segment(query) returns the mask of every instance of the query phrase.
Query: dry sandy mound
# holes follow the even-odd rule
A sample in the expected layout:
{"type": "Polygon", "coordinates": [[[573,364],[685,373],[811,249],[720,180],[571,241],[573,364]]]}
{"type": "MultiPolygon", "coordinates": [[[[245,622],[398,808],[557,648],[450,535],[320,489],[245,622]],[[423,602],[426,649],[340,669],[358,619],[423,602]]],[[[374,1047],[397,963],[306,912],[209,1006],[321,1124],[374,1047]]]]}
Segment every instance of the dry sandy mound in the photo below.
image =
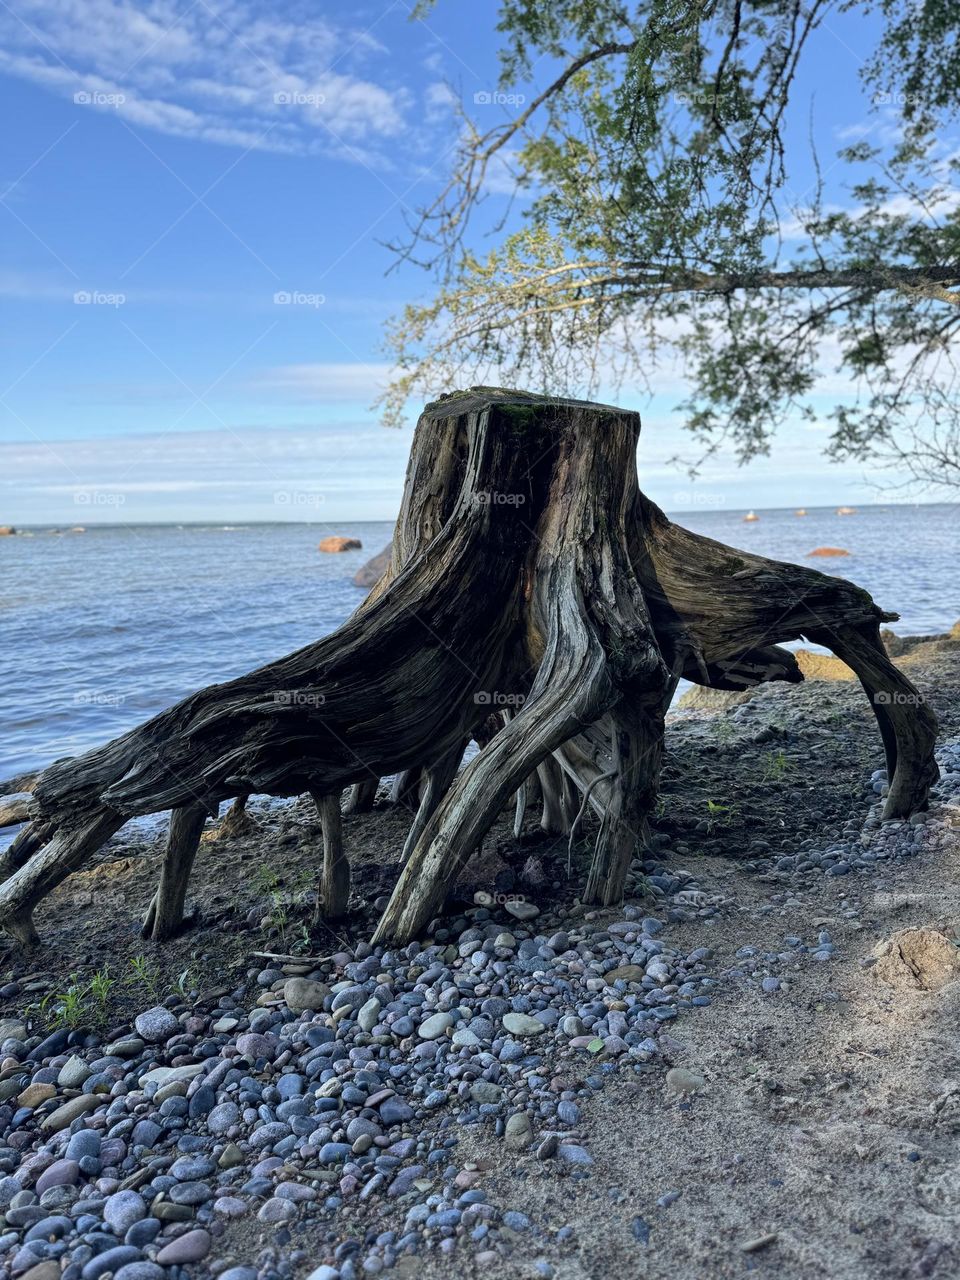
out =
{"type": "Polygon", "coordinates": [[[946,934],[931,928],[917,928],[900,931],[878,946],[874,953],[876,958],[875,973],[885,983],[894,989],[937,991],[960,978],[960,949],[946,934]]]}

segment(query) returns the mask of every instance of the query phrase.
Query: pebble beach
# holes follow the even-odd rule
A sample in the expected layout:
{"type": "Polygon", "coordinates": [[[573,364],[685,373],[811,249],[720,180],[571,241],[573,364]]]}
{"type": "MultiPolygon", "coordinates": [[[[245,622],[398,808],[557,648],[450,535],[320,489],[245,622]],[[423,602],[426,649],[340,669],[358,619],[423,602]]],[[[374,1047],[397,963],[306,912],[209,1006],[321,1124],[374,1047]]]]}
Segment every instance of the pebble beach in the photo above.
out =
{"type": "MultiPolygon", "coordinates": [[[[356,930],[329,954],[284,954],[262,942],[238,980],[212,992],[171,990],[118,1026],[44,1026],[30,1000],[39,984],[25,961],[0,991],[0,1275],[21,1280],[352,1280],[356,1277],[475,1274],[557,1277],[589,1275],[598,1217],[641,1275],[698,1275],[662,1243],[667,1226],[693,1211],[685,1179],[648,1178],[656,1153],[643,1130],[649,1102],[677,1124],[709,1116],[717,1066],[698,1042],[700,1024],[726,1019],[725,1034],[750,1034],[756,1021],[813,997],[829,1017],[848,1003],[835,972],[846,963],[857,981],[869,980],[879,895],[912,886],[957,855],[960,812],[960,735],[948,716],[932,810],[906,823],[881,823],[884,769],[860,772],[849,818],[828,830],[785,830],[778,846],[754,836],[733,873],[700,851],[712,827],[703,819],[682,841],[664,834],[633,869],[629,899],[617,910],[586,909],[531,856],[518,868],[510,891],[484,895],[433,922],[424,938],[401,949],[373,948],[356,930]],[[621,1133],[612,1140],[595,1121],[618,1096],[621,1133]],[[635,1151],[637,1184],[624,1188],[622,1160],[635,1151]]],[[[800,687],[768,686],[719,710],[676,716],[673,739],[696,752],[721,719],[758,751],[780,725],[787,752],[814,703],[841,711],[863,695],[851,684],[812,681],[800,687]]],[[[796,1275],[773,1221],[736,1223],[740,1261],[770,1255],[777,1274],[796,1275]]],[[[935,689],[960,679],[960,644],[946,640],[925,668],[935,689]]]]}

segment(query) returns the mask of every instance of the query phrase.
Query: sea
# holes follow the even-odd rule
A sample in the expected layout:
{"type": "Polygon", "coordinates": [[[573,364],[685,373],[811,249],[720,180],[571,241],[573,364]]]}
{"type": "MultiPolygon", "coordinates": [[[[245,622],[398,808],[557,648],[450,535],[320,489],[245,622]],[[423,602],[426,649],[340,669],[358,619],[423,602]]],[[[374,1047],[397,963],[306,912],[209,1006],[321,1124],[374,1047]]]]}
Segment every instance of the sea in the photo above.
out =
{"type": "MultiPolygon", "coordinates": [[[[35,527],[0,539],[0,781],[102,744],[206,684],[230,679],[306,644],[340,626],[364,596],[351,580],[359,567],[391,539],[391,523],[341,523],[335,529],[310,523],[89,526],[82,534],[35,527]],[[363,549],[339,554],[318,553],[317,540],[333,531],[360,539],[363,549]]],[[[671,514],[679,523],[731,546],[843,575],[870,591],[879,605],[902,616],[893,628],[902,635],[946,632],[960,617],[960,506],[953,504],[862,506],[852,515],[839,516],[835,509],[757,510],[755,522],[744,521],[744,512],[713,509],[671,514]],[[808,559],[809,551],[824,545],[844,548],[851,554],[838,559],[808,559]]]]}

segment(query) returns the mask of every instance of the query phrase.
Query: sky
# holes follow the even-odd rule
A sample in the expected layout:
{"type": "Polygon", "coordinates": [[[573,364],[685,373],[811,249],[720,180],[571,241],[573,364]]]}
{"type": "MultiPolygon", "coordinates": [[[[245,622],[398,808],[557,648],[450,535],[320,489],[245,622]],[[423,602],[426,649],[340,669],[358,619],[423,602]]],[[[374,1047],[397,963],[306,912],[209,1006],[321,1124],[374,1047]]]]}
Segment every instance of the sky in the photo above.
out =
{"type": "MultiPolygon", "coordinates": [[[[429,280],[413,266],[397,268],[387,246],[445,177],[458,131],[451,102],[460,97],[483,123],[518,106],[474,101],[497,87],[497,6],[490,0],[441,0],[424,20],[412,20],[409,3],[265,3],[243,0],[0,0],[0,113],[8,123],[0,147],[0,524],[88,524],[96,522],[392,519],[398,508],[411,431],[381,428],[373,404],[389,373],[382,336],[384,322],[408,301],[429,295],[429,280]]],[[[769,457],[743,467],[720,455],[696,482],[666,464],[684,443],[675,406],[686,395],[681,370],[658,375],[653,399],[629,382],[606,397],[640,410],[644,424],[639,460],[643,489],[669,510],[857,503],[878,497],[862,465],[833,466],[821,458],[826,425],[790,423],[769,457]]],[[[796,95],[798,120],[814,119],[819,148],[831,154],[851,133],[885,123],[869,112],[856,72],[873,43],[866,20],[854,10],[818,33],[796,95]]],[[[509,198],[506,179],[490,190],[491,208],[509,198]]],[[[796,174],[798,201],[811,174],[796,174]]]]}

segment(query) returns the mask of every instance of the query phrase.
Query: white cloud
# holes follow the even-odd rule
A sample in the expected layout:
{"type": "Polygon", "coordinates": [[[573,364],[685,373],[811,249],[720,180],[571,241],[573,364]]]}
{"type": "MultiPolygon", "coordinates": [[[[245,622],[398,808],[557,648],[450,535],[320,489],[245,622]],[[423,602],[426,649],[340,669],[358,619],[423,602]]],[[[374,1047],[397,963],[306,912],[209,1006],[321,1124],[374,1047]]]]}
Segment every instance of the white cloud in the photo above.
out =
{"type": "Polygon", "coordinates": [[[401,84],[384,85],[361,73],[363,64],[382,50],[372,35],[317,15],[314,6],[295,4],[280,16],[258,0],[235,0],[215,10],[210,4],[147,0],[135,7],[124,0],[18,0],[17,9],[0,7],[0,70],[70,98],[86,94],[77,109],[111,111],[133,125],[230,146],[298,153],[333,151],[344,154],[359,146],[364,160],[377,145],[403,134],[411,95],[401,84]]]}
{"type": "Polygon", "coordinates": [[[318,401],[345,401],[370,403],[383,391],[391,374],[391,364],[378,362],[358,363],[309,363],[281,366],[267,372],[257,380],[257,385],[287,394],[297,400],[318,401]]]}
{"type": "Polygon", "coordinates": [[[227,519],[295,520],[392,519],[398,508],[410,438],[409,432],[389,431],[368,422],[341,422],[304,427],[235,427],[202,431],[162,431],[85,439],[23,440],[0,444],[0,505],[4,522],[19,525],[112,522],[135,523],[140,520],[227,519]]]}

